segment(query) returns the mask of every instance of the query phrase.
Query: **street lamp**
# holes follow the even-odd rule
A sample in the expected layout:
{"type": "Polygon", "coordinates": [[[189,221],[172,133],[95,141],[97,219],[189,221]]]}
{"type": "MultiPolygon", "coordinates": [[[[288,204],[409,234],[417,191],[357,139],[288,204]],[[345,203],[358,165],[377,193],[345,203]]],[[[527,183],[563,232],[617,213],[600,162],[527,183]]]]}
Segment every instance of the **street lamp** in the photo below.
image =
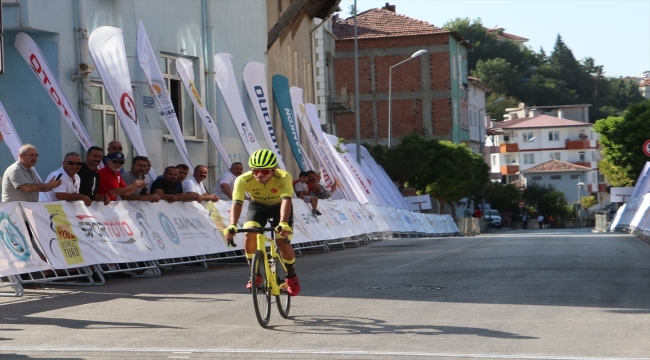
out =
{"type": "Polygon", "coordinates": [[[388,147],[391,148],[392,130],[392,110],[391,106],[392,86],[392,69],[395,67],[415,58],[427,53],[427,50],[421,49],[412,54],[411,57],[398,63],[394,65],[389,68],[389,94],[388,99],[389,105],[388,118],[389,116],[388,123],[388,147]]]}
{"type": "Polygon", "coordinates": [[[578,212],[578,216],[579,226],[582,226],[582,207],[581,203],[582,197],[582,190],[585,184],[583,182],[579,182],[577,183],[578,189],[578,204],[576,208],[577,208],[578,212]]]}

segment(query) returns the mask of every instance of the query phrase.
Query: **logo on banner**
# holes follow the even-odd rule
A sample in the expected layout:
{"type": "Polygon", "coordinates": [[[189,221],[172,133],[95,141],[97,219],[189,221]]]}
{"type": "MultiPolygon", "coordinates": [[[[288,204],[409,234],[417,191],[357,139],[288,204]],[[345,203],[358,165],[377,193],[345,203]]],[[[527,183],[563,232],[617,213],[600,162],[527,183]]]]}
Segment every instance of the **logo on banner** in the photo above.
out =
{"type": "Polygon", "coordinates": [[[50,228],[56,233],[56,239],[52,239],[50,242],[50,250],[54,240],[57,240],[60,249],[68,265],[79,264],[83,263],[85,261],[78,243],[78,239],[73,230],[72,225],[69,221],[65,213],[61,204],[48,204],[44,206],[50,215],[50,228]]]}
{"type": "Polygon", "coordinates": [[[205,107],[204,106],[202,102],[201,98],[192,80],[190,80],[189,83],[190,83],[189,86],[190,89],[192,94],[201,108],[205,107]]]}
{"type": "Polygon", "coordinates": [[[241,125],[243,133],[243,137],[252,143],[255,142],[255,138],[253,134],[247,128],[246,122],[245,124],[243,121],[241,125]]]}
{"type": "Polygon", "coordinates": [[[30,259],[31,255],[25,237],[16,224],[12,222],[8,214],[4,212],[0,212],[0,238],[5,246],[14,257],[21,261],[26,261],[30,259]]]}
{"type": "Polygon", "coordinates": [[[276,137],[273,130],[271,118],[268,110],[268,106],[265,105],[267,101],[262,87],[258,85],[254,87],[255,94],[258,98],[258,103],[267,128],[269,134],[275,148],[279,152],[279,148],[277,142],[276,137]]]}
{"type": "Polygon", "coordinates": [[[158,215],[160,223],[163,228],[163,229],[172,242],[176,244],[179,244],[180,240],[180,238],[174,226],[167,216],[161,212],[158,215]]]}
{"type": "Polygon", "coordinates": [[[44,70],[39,60],[35,54],[31,54],[29,58],[30,65],[37,76],[42,83],[48,93],[51,96],[55,103],[66,117],[70,118],[70,115],[68,111],[65,107],[60,98],[55,87],[52,84],[50,79],[44,70]]]}
{"type": "Polygon", "coordinates": [[[0,114],[0,131],[1,131],[6,134],[10,134],[11,133],[9,127],[5,118],[3,114],[0,114]]]}
{"type": "Polygon", "coordinates": [[[222,231],[227,227],[223,220],[224,220],[223,216],[220,213],[218,209],[214,203],[210,202],[206,202],[205,205],[206,208],[209,212],[209,216],[216,227],[221,231],[222,231]]]}
{"type": "Polygon", "coordinates": [[[161,250],[165,250],[165,246],[164,242],[158,233],[154,231],[147,221],[146,215],[143,210],[138,210],[135,214],[136,219],[144,245],[146,246],[148,250],[152,251],[154,250],[153,246],[154,242],[161,250]]]}
{"type": "Polygon", "coordinates": [[[161,103],[167,100],[169,96],[168,92],[166,91],[166,87],[164,82],[160,79],[154,78],[152,78],[151,83],[152,83],[151,87],[151,91],[153,95],[157,96],[161,103]]]}
{"type": "Polygon", "coordinates": [[[137,124],[137,117],[135,104],[133,100],[129,94],[127,93],[123,93],[120,99],[120,102],[121,108],[126,115],[130,118],[137,124]]]}

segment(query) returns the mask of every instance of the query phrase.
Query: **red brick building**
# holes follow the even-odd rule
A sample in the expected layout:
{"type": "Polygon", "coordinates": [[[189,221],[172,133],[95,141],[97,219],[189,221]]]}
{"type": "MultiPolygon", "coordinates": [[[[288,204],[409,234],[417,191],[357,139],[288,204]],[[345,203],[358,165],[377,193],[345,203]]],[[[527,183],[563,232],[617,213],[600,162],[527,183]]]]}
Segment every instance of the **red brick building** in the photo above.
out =
{"type": "MultiPolygon", "coordinates": [[[[415,133],[431,138],[451,140],[457,143],[470,140],[467,116],[467,52],[470,47],[457,33],[444,30],[426,22],[400,15],[395,12],[395,7],[387,4],[385,8],[368,10],[357,15],[359,63],[359,107],[362,142],[386,145],[388,141],[389,68],[408,58],[418,50],[425,49],[427,53],[392,69],[392,143],[397,144],[402,136],[415,133]]],[[[335,50],[334,71],[336,89],[345,88],[353,95],[355,87],[354,78],[354,16],[344,20],[338,20],[333,25],[333,32],[337,38],[335,50]]],[[[351,140],[356,138],[355,123],[355,114],[335,115],[336,132],[338,136],[351,140]]]]}

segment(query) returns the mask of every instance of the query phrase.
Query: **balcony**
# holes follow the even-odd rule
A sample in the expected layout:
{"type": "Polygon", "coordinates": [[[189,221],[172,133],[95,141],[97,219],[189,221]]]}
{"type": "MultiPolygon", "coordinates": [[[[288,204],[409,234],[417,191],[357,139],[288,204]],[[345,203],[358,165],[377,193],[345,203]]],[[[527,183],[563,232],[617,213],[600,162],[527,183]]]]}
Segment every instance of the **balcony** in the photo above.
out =
{"type": "Polygon", "coordinates": [[[565,148],[568,150],[583,149],[589,149],[591,148],[590,144],[590,140],[566,140],[565,148]]]}
{"type": "Polygon", "coordinates": [[[500,153],[518,152],[518,144],[516,143],[502,143],[500,146],[500,153]]]}
{"type": "Polygon", "coordinates": [[[510,175],[517,174],[519,171],[519,166],[517,165],[502,165],[504,166],[500,166],[501,174],[504,175],[510,175]]]}
{"type": "Polygon", "coordinates": [[[351,114],[355,114],[355,102],[353,94],[349,94],[346,87],[342,87],[339,93],[336,93],[336,91],[327,91],[328,105],[327,110],[335,113],[340,115],[351,114]]]}
{"type": "Polygon", "coordinates": [[[591,162],[577,161],[579,162],[570,162],[573,164],[590,168],[592,168],[591,162]]]}

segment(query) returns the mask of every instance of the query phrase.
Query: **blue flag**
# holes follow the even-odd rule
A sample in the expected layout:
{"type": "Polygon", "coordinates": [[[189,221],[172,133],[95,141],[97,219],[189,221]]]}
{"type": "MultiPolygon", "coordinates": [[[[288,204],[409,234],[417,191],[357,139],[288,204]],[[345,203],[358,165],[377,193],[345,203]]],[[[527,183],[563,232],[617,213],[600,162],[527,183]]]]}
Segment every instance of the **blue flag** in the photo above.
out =
{"type": "Polygon", "coordinates": [[[281,75],[274,75],[272,79],[272,89],[274,97],[274,100],[278,108],[283,125],[292,151],[300,169],[300,171],[306,171],[310,169],[305,164],[304,159],[299,140],[299,134],[291,100],[290,93],[289,82],[287,78],[281,75]]]}

